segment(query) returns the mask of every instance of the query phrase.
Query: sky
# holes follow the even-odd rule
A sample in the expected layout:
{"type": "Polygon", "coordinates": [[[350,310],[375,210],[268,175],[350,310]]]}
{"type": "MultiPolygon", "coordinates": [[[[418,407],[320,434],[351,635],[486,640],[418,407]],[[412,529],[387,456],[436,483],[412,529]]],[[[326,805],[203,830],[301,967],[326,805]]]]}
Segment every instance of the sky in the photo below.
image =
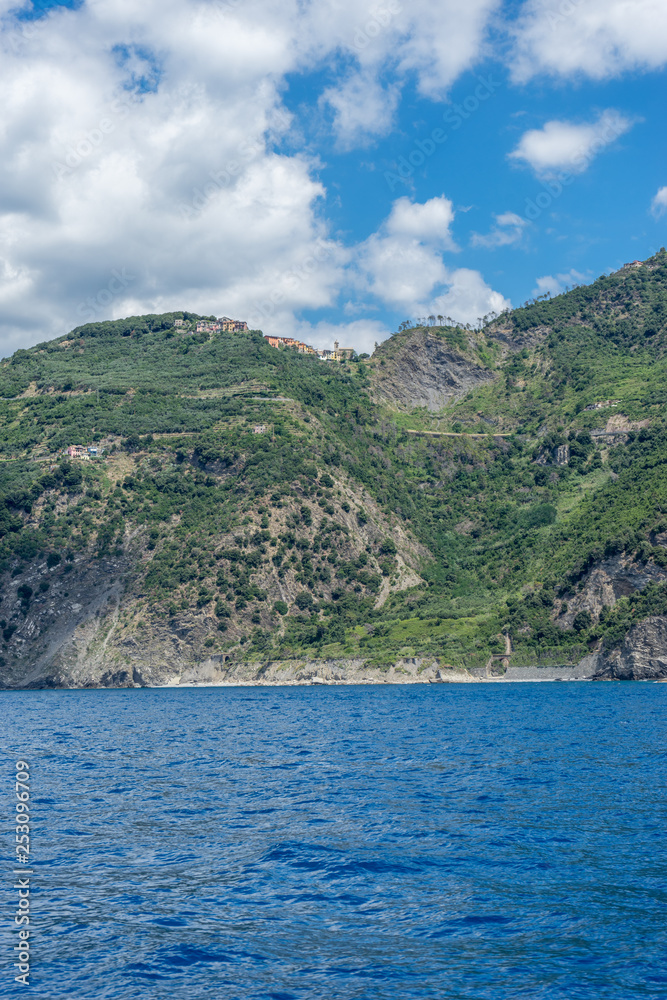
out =
{"type": "Polygon", "coordinates": [[[541,294],[555,294],[651,254],[667,243],[667,4],[662,0],[378,0],[79,0],[24,3],[0,0],[0,355],[59,336],[84,323],[172,309],[244,319],[267,334],[296,336],[318,347],[339,343],[369,352],[401,323],[432,315],[470,324],[541,294]]]}

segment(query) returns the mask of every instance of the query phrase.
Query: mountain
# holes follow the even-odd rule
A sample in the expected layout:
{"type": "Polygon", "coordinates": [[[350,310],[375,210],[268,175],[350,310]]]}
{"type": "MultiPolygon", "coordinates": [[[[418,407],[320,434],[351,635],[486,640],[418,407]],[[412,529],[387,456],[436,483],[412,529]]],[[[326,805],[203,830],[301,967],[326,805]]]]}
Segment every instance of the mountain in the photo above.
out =
{"type": "Polygon", "coordinates": [[[428,325],[402,329],[368,357],[335,364],[268,345],[260,332],[196,331],[196,314],[180,312],[83,325],[63,337],[17,353],[0,363],[0,682],[4,687],[107,686],[229,680],[407,680],[542,675],[607,677],[667,675],[667,253],[663,250],[647,260],[552,299],[541,299],[497,318],[480,330],[428,325]],[[98,451],[88,459],[64,454],[72,446],[98,451]]]}

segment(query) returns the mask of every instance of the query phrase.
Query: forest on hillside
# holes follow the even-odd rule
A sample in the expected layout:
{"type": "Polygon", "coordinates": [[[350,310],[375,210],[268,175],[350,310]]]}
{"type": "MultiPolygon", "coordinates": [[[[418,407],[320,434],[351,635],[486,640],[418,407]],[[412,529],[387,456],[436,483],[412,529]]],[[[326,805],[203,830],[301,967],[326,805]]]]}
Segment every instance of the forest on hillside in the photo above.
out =
{"type": "Polygon", "coordinates": [[[634,621],[667,609],[667,426],[665,415],[667,256],[663,251],[637,270],[615,274],[551,300],[539,301],[492,321],[473,346],[463,328],[435,328],[434,334],[488,366],[494,378],[438,413],[398,411],[373,396],[373,373],[386,357],[400,365],[403,332],[369,358],[333,364],[268,346],[260,333],[183,334],[173,322],[195,314],[175,313],[84,325],[62,338],[17,352],[0,366],[0,568],[4,581],[3,656],[12,656],[21,622],[47,592],[22,582],[32,565],[48,564],[54,575],[72,573],[77,560],[133,553],[127,588],[143,627],[152,614],[167,622],[190,610],[210,621],[210,647],[245,657],[361,655],[382,668],[399,655],[437,652],[453,663],[481,663],[504,648],[503,633],[509,634],[517,655],[567,663],[601,641],[617,642],[634,621]],[[644,568],[654,582],[595,614],[566,615],[594,567],[618,556],[644,568]],[[419,556],[417,583],[399,588],[402,553],[392,537],[392,525],[400,525],[419,556]],[[89,462],[70,460],[62,453],[71,444],[99,445],[100,455],[89,462]],[[270,592],[279,586],[292,592],[289,602],[270,592]],[[618,431],[604,431],[614,414],[618,431]]]}

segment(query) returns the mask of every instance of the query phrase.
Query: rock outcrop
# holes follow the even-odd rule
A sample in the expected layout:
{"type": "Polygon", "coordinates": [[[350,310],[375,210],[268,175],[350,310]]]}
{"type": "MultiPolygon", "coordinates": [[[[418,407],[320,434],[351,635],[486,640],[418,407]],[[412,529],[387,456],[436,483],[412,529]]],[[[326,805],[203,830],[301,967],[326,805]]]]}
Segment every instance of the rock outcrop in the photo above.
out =
{"type": "Polygon", "coordinates": [[[462,398],[472,389],[492,380],[495,376],[494,372],[476,361],[472,352],[464,352],[449,344],[446,339],[427,329],[419,328],[398,344],[381,345],[377,353],[379,363],[373,372],[373,388],[375,396],[402,408],[425,407],[432,411],[437,411],[453,401],[462,398]]]}
{"type": "Polygon", "coordinates": [[[597,658],[595,673],[595,680],[655,680],[667,678],[667,616],[653,616],[639,623],[629,631],[620,647],[596,654],[597,658]]]}
{"type": "Polygon", "coordinates": [[[612,608],[620,598],[625,597],[642,590],[651,582],[659,583],[667,580],[667,571],[650,562],[642,563],[632,556],[622,553],[608,558],[592,567],[584,577],[582,589],[571,598],[567,598],[567,610],[559,614],[556,621],[560,628],[570,629],[578,611],[588,611],[593,621],[597,622],[603,607],[612,608]]]}

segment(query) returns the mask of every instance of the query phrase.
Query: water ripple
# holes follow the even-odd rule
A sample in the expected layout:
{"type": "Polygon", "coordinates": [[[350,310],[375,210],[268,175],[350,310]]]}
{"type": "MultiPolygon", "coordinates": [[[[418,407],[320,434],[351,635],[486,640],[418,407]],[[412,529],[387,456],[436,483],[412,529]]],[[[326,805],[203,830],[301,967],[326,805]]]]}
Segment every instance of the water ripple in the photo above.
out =
{"type": "MultiPolygon", "coordinates": [[[[47,1000],[174,1000],[544,1000],[663,1000],[667,996],[665,730],[666,685],[515,685],[491,686],[4,692],[4,742],[13,776],[13,757],[31,760],[35,857],[32,995],[47,1000]]],[[[0,996],[15,996],[6,974],[0,996]]]]}

